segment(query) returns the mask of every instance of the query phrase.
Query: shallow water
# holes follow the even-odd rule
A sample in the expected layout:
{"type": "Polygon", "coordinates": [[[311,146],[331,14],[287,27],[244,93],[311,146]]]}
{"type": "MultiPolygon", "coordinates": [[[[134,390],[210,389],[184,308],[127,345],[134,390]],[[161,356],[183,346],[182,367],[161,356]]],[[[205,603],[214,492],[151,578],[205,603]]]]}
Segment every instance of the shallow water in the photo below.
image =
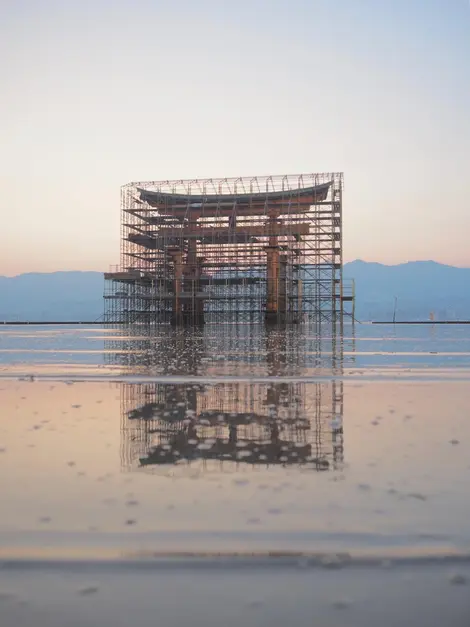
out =
{"type": "Polygon", "coordinates": [[[237,606],[248,624],[282,624],[294,599],[277,580],[279,571],[298,581],[298,624],[313,624],[305,606],[312,602],[313,587],[322,624],[371,624],[388,607],[385,625],[420,616],[421,624],[465,624],[470,615],[470,503],[468,499],[470,420],[470,329],[466,327],[394,327],[363,325],[345,328],[344,338],[319,337],[307,329],[267,330],[260,327],[208,325],[199,331],[158,330],[146,335],[143,328],[5,327],[0,330],[0,493],[3,501],[0,522],[0,603],[10,622],[19,625],[43,615],[44,624],[58,624],[67,615],[70,624],[128,624],[130,607],[148,607],[141,615],[145,625],[157,601],[168,625],[187,620],[184,601],[172,613],[163,593],[144,602],[140,597],[150,577],[161,591],[167,587],[166,572],[182,587],[195,568],[203,597],[219,581],[221,569],[231,581],[226,606],[207,614],[207,603],[200,603],[191,617],[194,624],[233,623],[237,606]],[[440,594],[442,611],[418,608],[426,590],[440,594]],[[73,598],[92,598],[94,611],[78,612],[73,598]],[[54,586],[65,586],[65,579],[71,584],[59,601],[54,586]],[[255,576],[256,585],[248,595],[247,581],[255,576]],[[48,574],[37,588],[37,571],[48,574]],[[125,588],[127,615],[122,605],[125,588]],[[139,593],[130,582],[139,581],[139,593]],[[112,612],[107,594],[114,598],[112,612]]]}

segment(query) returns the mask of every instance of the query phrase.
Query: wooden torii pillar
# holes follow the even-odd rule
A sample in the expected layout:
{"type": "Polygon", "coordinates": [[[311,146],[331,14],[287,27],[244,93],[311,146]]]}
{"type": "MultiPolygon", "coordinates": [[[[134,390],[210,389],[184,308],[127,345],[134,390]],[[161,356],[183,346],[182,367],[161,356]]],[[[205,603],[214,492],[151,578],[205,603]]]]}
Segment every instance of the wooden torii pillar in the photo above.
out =
{"type": "Polygon", "coordinates": [[[267,228],[269,235],[269,245],[265,248],[267,259],[266,275],[267,285],[265,320],[266,323],[277,323],[286,321],[287,305],[287,296],[286,292],[287,284],[287,255],[280,255],[280,247],[278,243],[279,229],[279,223],[276,214],[272,214],[268,221],[267,228]]]}
{"type": "Polygon", "coordinates": [[[183,284],[183,253],[180,248],[174,247],[166,249],[172,260],[174,269],[173,292],[172,309],[171,324],[177,326],[181,325],[183,321],[181,297],[183,284]]]}

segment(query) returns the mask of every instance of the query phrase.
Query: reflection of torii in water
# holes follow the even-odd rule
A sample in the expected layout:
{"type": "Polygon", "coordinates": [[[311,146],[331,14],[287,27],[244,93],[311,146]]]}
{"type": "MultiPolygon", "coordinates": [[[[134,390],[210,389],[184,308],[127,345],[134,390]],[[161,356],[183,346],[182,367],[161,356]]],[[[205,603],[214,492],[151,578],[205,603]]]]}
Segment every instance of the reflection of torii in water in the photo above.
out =
{"type": "MultiPolygon", "coordinates": [[[[327,469],[330,463],[324,458],[312,459],[312,445],[307,442],[295,442],[288,439],[282,440],[282,434],[284,421],[279,418],[278,411],[281,405],[295,409],[295,422],[298,430],[306,430],[311,426],[306,418],[297,416],[297,407],[300,397],[289,394],[290,388],[288,383],[276,383],[276,377],[283,374],[286,366],[286,330],[267,329],[266,340],[268,372],[273,378],[267,389],[265,404],[268,409],[267,415],[253,412],[229,412],[215,409],[198,412],[198,395],[193,386],[188,387],[182,386],[177,398],[185,398],[185,408],[177,412],[181,420],[184,414],[189,417],[183,420],[184,425],[163,444],[155,446],[146,457],[140,459],[141,465],[161,465],[175,463],[181,460],[214,459],[255,464],[313,464],[318,469],[327,469]],[[228,437],[205,437],[198,434],[198,428],[203,426],[211,428],[228,427],[228,437]],[[258,425],[261,429],[257,438],[240,438],[239,426],[258,425]]],[[[171,430],[171,423],[175,424],[176,414],[172,421],[170,417],[176,411],[168,411],[168,429],[171,430]]]]}
{"type": "MultiPolygon", "coordinates": [[[[141,465],[163,465],[183,460],[210,459],[227,460],[252,464],[284,464],[315,463],[317,467],[328,468],[328,462],[324,460],[311,460],[312,449],[310,443],[300,444],[281,439],[279,425],[274,421],[268,421],[269,440],[239,439],[237,419],[232,419],[228,426],[228,439],[222,438],[206,438],[198,436],[196,419],[191,419],[185,427],[177,432],[166,444],[156,446],[146,457],[140,459],[141,465]]],[[[261,416],[256,422],[261,423],[261,416]]]]}

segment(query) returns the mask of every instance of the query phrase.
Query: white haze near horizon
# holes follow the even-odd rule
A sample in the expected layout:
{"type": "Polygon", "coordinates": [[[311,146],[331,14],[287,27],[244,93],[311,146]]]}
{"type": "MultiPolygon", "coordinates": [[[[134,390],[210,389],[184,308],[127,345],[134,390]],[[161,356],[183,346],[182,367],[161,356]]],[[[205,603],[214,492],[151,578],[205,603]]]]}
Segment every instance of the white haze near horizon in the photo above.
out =
{"type": "Polygon", "coordinates": [[[3,5],[0,44],[0,74],[4,91],[0,103],[0,176],[1,186],[0,275],[15,275],[22,272],[64,270],[104,270],[119,259],[119,187],[132,180],[328,171],[345,171],[344,218],[345,261],[358,258],[392,264],[414,259],[432,259],[456,266],[470,266],[467,240],[470,230],[468,158],[470,151],[470,6],[463,0],[397,0],[393,2],[337,0],[240,0],[236,3],[211,0],[95,1],[21,0],[3,5]]]}

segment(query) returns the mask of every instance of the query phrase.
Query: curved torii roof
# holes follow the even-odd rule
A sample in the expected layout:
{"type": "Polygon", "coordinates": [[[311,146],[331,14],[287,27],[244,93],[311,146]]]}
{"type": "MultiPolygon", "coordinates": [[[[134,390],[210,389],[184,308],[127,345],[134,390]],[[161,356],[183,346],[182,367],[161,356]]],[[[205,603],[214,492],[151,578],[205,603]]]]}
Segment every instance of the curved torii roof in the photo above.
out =
{"type": "Polygon", "coordinates": [[[314,204],[326,200],[332,181],[314,186],[285,190],[247,193],[194,194],[186,194],[147,190],[142,188],[137,188],[140,194],[140,199],[150,205],[156,207],[163,205],[169,206],[173,204],[191,206],[200,206],[204,204],[231,203],[236,203],[242,205],[258,205],[267,201],[276,204],[284,203],[290,199],[298,199],[305,203],[314,204]]]}

